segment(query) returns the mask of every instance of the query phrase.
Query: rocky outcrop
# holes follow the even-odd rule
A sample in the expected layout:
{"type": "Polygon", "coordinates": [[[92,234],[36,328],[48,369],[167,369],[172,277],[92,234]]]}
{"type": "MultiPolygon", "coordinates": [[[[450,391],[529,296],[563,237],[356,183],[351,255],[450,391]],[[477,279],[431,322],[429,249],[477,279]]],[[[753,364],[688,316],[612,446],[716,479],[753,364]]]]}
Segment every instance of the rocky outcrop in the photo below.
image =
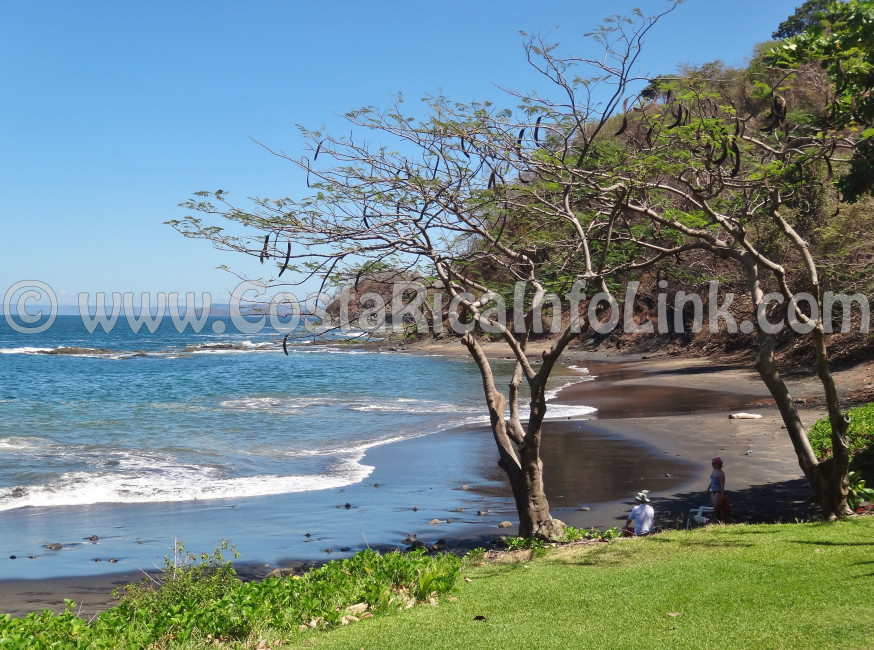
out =
{"type": "Polygon", "coordinates": [[[539,527],[534,532],[534,537],[549,542],[561,542],[565,540],[566,525],[561,521],[557,519],[550,519],[541,523],[539,527]]]}

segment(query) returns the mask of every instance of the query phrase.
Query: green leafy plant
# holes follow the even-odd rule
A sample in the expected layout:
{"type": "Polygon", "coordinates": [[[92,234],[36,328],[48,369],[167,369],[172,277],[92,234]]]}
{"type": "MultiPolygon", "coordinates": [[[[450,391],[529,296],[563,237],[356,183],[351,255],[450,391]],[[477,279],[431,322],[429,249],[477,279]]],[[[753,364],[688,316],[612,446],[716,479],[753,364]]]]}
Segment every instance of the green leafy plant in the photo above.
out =
{"type": "Polygon", "coordinates": [[[422,552],[381,554],[369,549],[347,559],[331,562],[306,574],[246,583],[239,581],[226,554],[239,555],[226,540],[213,553],[193,554],[177,543],[172,557],[167,557],[161,575],[117,590],[120,604],[103,612],[90,622],[75,616],[76,603],[68,600],[64,613],[40,612],[19,619],[0,615],[0,647],[5,649],[82,648],[202,647],[225,643],[233,645],[266,632],[288,636],[310,633],[314,629],[327,629],[348,622],[347,607],[361,604],[372,613],[388,613],[409,608],[419,602],[435,602],[436,597],[454,590],[462,560],[453,554],[430,556],[422,552]]]}
{"type": "Polygon", "coordinates": [[[848,495],[848,503],[852,509],[858,508],[865,502],[870,503],[874,503],[874,489],[866,487],[865,482],[859,471],[850,471],[848,475],[849,484],[848,495]]]}
{"type": "MultiPolygon", "coordinates": [[[[847,432],[850,454],[853,455],[874,445],[874,402],[850,409],[847,413],[850,418],[850,422],[847,432]]],[[[807,432],[812,446],[818,458],[822,459],[830,457],[832,452],[831,441],[831,425],[830,420],[828,416],[817,421],[807,432]]]]}
{"type": "Polygon", "coordinates": [[[485,559],[487,551],[481,547],[471,549],[464,557],[464,563],[469,566],[475,566],[483,563],[485,559]]]}
{"type": "Polygon", "coordinates": [[[512,537],[506,540],[507,548],[510,550],[531,550],[546,549],[546,543],[544,540],[534,537],[529,537],[525,538],[519,537],[512,537]]]}

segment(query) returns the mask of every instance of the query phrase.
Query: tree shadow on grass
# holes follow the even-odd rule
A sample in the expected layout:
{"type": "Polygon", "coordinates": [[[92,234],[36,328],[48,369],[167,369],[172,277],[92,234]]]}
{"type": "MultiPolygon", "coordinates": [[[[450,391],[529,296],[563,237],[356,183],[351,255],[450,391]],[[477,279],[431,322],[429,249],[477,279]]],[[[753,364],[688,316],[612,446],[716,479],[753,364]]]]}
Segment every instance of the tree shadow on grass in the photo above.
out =
{"type": "Polygon", "coordinates": [[[565,558],[564,561],[575,566],[589,566],[622,565],[626,563],[628,559],[641,552],[641,549],[623,548],[618,548],[615,544],[610,544],[605,546],[592,548],[586,552],[581,556],[577,556],[573,558],[565,558]]]}
{"type": "Polygon", "coordinates": [[[850,546],[848,547],[857,546],[874,546],[874,541],[868,542],[844,542],[822,541],[796,540],[792,540],[792,543],[819,546],[830,546],[835,547],[850,546]]]}
{"type": "Polygon", "coordinates": [[[726,539],[721,537],[717,538],[709,537],[704,539],[698,538],[684,538],[671,541],[675,544],[682,547],[708,547],[726,549],[732,549],[749,548],[756,545],[751,542],[744,542],[736,540],[726,539]]]}
{"type": "MultiPolygon", "coordinates": [[[[752,486],[741,490],[731,490],[727,492],[730,501],[731,517],[727,523],[792,523],[800,521],[814,521],[820,519],[820,511],[818,506],[810,501],[812,493],[804,478],[752,486]]],[[[693,491],[657,499],[654,503],[657,526],[663,529],[685,529],[690,516],[690,511],[703,505],[710,506],[710,495],[703,491],[693,491]]],[[[689,527],[697,527],[702,525],[692,521],[689,527]]]]}

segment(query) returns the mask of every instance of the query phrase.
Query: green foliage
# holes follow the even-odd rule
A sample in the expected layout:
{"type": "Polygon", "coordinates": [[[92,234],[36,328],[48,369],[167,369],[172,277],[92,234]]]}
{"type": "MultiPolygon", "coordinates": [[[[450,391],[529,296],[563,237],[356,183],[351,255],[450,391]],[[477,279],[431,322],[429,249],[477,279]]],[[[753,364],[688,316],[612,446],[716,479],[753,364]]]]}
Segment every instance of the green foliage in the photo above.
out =
{"type": "MultiPolygon", "coordinates": [[[[566,526],[564,534],[564,538],[562,542],[567,543],[586,540],[608,541],[619,537],[621,533],[617,527],[612,527],[604,531],[598,529],[593,527],[589,529],[579,528],[571,526],[566,526]]],[[[507,548],[511,550],[526,550],[541,551],[547,549],[547,542],[541,539],[534,537],[523,538],[519,537],[512,537],[506,540],[507,548]]]]}
{"type": "MultiPolygon", "coordinates": [[[[874,446],[874,402],[850,409],[847,414],[850,418],[847,434],[850,453],[852,455],[874,446]]],[[[831,429],[830,418],[827,416],[817,421],[808,431],[808,436],[814,451],[819,459],[829,458],[832,452],[831,429]]]]}
{"type": "Polygon", "coordinates": [[[808,61],[818,62],[827,75],[832,87],[828,120],[832,128],[861,131],[861,144],[854,153],[849,172],[839,180],[838,185],[848,202],[853,202],[874,189],[874,158],[870,143],[874,130],[867,128],[874,124],[874,34],[874,0],[850,0],[828,4],[826,9],[807,25],[805,30],[775,46],[766,57],[770,63],[788,70],[796,69],[808,61]]]}
{"type": "Polygon", "coordinates": [[[544,540],[534,537],[520,538],[522,537],[512,537],[506,540],[506,545],[509,550],[538,550],[546,548],[546,543],[544,540]]]}
{"type": "Polygon", "coordinates": [[[224,557],[229,550],[235,560],[240,556],[228,540],[222,540],[220,546],[214,550],[212,554],[203,553],[196,555],[187,550],[181,542],[176,542],[173,558],[167,555],[160,579],[147,578],[138,583],[117,588],[112,595],[121,600],[119,607],[123,609],[154,611],[176,608],[193,600],[206,601],[219,599],[240,584],[230,559],[224,557]]]}
{"type": "Polygon", "coordinates": [[[474,565],[478,565],[484,561],[487,553],[486,549],[478,546],[477,548],[471,549],[463,558],[465,565],[469,566],[474,565]]]}
{"type": "Polygon", "coordinates": [[[786,39],[797,35],[805,31],[818,24],[822,13],[825,12],[833,0],[808,0],[798,7],[795,12],[779,25],[777,30],[772,34],[772,38],[777,39],[786,39]]]}
{"type": "Polygon", "coordinates": [[[329,628],[342,624],[348,606],[364,602],[373,613],[386,613],[409,608],[417,602],[427,602],[454,589],[461,564],[460,558],[450,554],[427,556],[422,552],[380,554],[369,549],[347,559],[332,562],[300,576],[245,583],[238,580],[223,553],[235,549],[225,541],[213,554],[191,555],[179,544],[173,558],[167,558],[161,578],[120,589],[121,604],[103,612],[90,623],[74,615],[75,604],[70,600],[66,611],[57,615],[47,611],[22,618],[0,617],[0,648],[129,648],[207,645],[212,641],[244,640],[257,631],[267,629],[287,635],[298,634],[300,625],[318,628],[329,628]]]}
{"type": "Polygon", "coordinates": [[[848,504],[853,510],[862,505],[863,502],[874,503],[874,489],[866,487],[865,482],[860,471],[852,471],[848,473],[849,486],[847,498],[848,504]]]}

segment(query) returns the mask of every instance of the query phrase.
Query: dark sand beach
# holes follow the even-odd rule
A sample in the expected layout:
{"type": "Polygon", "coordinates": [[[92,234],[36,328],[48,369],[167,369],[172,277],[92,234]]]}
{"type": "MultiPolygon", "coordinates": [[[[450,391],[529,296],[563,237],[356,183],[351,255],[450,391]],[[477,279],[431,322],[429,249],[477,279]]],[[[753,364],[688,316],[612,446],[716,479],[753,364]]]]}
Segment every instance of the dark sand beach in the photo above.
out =
{"type": "MultiPolygon", "coordinates": [[[[28,532],[22,538],[62,542],[62,551],[8,544],[17,559],[0,558],[0,612],[21,615],[46,608],[61,611],[66,597],[77,601],[79,614],[88,617],[113,604],[112,588],[143,577],[142,571],[158,569],[178,538],[194,551],[209,551],[225,536],[242,552],[239,569],[244,578],[258,579],[277,566],[305,566],[348,555],[366,547],[400,548],[410,532],[430,544],[444,538],[449,549],[468,549],[515,530],[497,527],[504,520],[517,524],[514,507],[497,461],[490,431],[472,426],[369,449],[362,462],[375,468],[366,481],[344,488],[251,499],[57,509],[56,513],[15,510],[2,513],[4,538],[14,540],[16,531],[28,532]],[[49,539],[40,531],[49,521],[52,531],[64,530],[65,539],[49,539]],[[97,543],[86,540],[92,533],[99,536],[97,543]]],[[[754,373],[746,367],[716,366],[704,360],[672,357],[610,361],[573,351],[565,362],[588,367],[597,380],[573,384],[559,393],[557,402],[598,407],[595,419],[548,421],[544,428],[544,463],[548,495],[554,516],[574,526],[606,528],[623,524],[636,490],[649,489],[661,527],[683,526],[690,508],[707,504],[706,484],[712,456],[723,456],[735,521],[791,521],[813,517],[817,512],[807,501],[809,491],[774,406],[749,406],[768,395],[754,373]],[[728,414],[739,410],[763,415],[757,420],[729,420],[728,414]]],[[[816,394],[816,381],[806,378],[789,383],[795,398],[816,394]]],[[[840,390],[857,387],[861,371],[837,377],[840,390]]],[[[802,411],[807,425],[823,415],[822,409],[812,407],[802,411]]]]}

